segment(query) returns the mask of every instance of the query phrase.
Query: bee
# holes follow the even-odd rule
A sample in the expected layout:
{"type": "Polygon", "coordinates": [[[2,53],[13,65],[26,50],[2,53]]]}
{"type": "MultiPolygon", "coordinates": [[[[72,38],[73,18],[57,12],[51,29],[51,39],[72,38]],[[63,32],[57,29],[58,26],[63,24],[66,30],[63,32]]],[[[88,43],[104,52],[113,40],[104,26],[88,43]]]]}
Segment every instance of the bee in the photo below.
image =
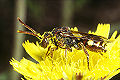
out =
{"type": "MultiPolygon", "coordinates": [[[[49,41],[51,41],[56,47],[57,50],[59,48],[64,49],[70,51],[72,51],[72,47],[73,47],[78,50],[84,49],[83,50],[86,55],[87,57],[88,70],[89,68],[89,55],[86,49],[87,49],[94,52],[106,52],[107,50],[105,48],[106,44],[110,41],[108,39],[104,37],[91,34],[81,32],[77,31],[74,31],[72,30],[68,27],[59,27],[55,28],[50,32],[45,32],[42,38],[39,34],[40,33],[38,33],[33,29],[27,25],[19,18],[18,17],[19,22],[25,26],[25,27],[31,31],[31,32],[24,31],[18,30],[18,33],[22,33],[31,35],[36,36],[39,40],[40,38],[40,45],[44,48],[45,48],[49,45],[49,41]]],[[[48,51],[50,48],[49,46],[48,51]]]]}

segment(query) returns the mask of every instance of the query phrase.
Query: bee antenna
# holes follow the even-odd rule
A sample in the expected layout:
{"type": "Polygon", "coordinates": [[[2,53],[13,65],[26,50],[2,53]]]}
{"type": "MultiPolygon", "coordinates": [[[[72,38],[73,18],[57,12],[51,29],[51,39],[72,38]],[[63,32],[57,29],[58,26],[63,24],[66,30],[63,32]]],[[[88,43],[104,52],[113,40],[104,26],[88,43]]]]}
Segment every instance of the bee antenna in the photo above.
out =
{"type": "Polygon", "coordinates": [[[36,34],[35,34],[31,32],[24,31],[20,30],[16,31],[19,33],[22,33],[27,34],[37,37],[39,39],[43,39],[41,37],[36,34]]]}
{"type": "Polygon", "coordinates": [[[37,34],[37,32],[33,29],[27,25],[18,17],[18,19],[17,17],[18,21],[28,29],[34,33],[35,34],[37,34]]]}
{"type": "Polygon", "coordinates": [[[42,39],[40,34],[39,34],[33,29],[27,25],[18,17],[19,18],[17,18],[20,23],[25,26],[25,28],[29,29],[31,32],[23,31],[19,30],[16,32],[21,33],[32,35],[35,36],[39,39],[42,39]]]}

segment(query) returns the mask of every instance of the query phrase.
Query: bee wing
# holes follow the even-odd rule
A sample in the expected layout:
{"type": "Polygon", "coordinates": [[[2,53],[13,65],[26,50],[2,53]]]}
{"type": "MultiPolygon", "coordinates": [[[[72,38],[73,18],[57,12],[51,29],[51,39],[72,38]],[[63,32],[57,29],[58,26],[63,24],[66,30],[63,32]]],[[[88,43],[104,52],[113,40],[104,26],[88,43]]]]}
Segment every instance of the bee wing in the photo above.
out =
{"type": "Polygon", "coordinates": [[[94,34],[90,34],[76,31],[70,31],[69,35],[68,33],[64,34],[64,35],[68,37],[80,39],[84,39],[96,41],[99,42],[97,41],[102,41],[107,43],[112,42],[110,40],[104,37],[95,35],[94,34]]]}

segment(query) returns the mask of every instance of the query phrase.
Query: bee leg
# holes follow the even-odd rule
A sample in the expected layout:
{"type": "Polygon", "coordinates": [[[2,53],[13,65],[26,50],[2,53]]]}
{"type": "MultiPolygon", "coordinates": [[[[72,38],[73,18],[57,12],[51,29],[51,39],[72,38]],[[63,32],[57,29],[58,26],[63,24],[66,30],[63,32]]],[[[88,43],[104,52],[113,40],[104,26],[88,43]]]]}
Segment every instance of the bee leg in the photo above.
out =
{"type": "Polygon", "coordinates": [[[51,52],[51,59],[53,56],[53,52],[55,49],[56,48],[51,48],[50,54],[51,52]]]}
{"type": "Polygon", "coordinates": [[[57,50],[57,48],[56,47],[54,47],[53,48],[50,46],[48,47],[48,50],[46,54],[48,56],[50,55],[51,56],[51,59],[53,57],[53,51],[57,50]],[[50,54],[51,54],[51,55],[50,54]]]}
{"type": "Polygon", "coordinates": [[[50,52],[51,46],[50,47],[49,45],[48,50],[46,54],[48,56],[50,54],[49,50],[50,52]]]}
{"type": "Polygon", "coordinates": [[[87,60],[88,68],[90,71],[89,64],[89,55],[86,49],[85,48],[84,44],[82,43],[79,44],[81,45],[83,50],[85,53],[87,57],[87,60]]]}
{"type": "Polygon", "coordinates": [[[107,58],[107,57],[103,55],[104,54],[100,52],[100,55],[106,58],[107,58]]]}
{"type": "Polygon", "coordinates": [[[71,52],[72,52],[72,48],[65,48],[65,58],[67,55],[67,50],[71,52]]]}
{"type": "Polygon", "coordinates": [[[65,49],[65,58],[67,55],[67,49],[65,49]]]}
{"type": "Polygon", "coordinates": [[[103,55],[100,51],[100,55],[102,55],[103,57],[103,55]]]}

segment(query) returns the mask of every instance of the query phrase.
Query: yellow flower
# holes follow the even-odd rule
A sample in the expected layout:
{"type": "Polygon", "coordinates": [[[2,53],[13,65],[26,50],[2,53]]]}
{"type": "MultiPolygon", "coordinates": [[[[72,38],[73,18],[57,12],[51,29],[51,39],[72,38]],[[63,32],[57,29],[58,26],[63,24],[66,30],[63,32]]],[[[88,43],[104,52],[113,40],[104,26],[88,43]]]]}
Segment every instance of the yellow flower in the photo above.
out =
{"type": "MultiPolygon", "coordinates": [[[[46,48],[41,47],[39,44],[39,42],[35,42],[37,43],[35,44],[28,41],[27,40],[24,44],[23,42],[23,46],[28,54],[39,63],[35,63],[31,61],[24,58],[20,61],[18,61],[13,58],[11,59],[10,64],[13,66],[14,70],[23,75],[26,79],[31,80],[56,80],[60,79],[69,80],[98,80],[103,79],[107,80],[111,78],[120,72],[120,37],[119,35],[116,39],[117,31],[115,31],[109,40],[112,41],[106,45],[107,52],[101,54],[104,54],[102,55],[99,53],[94,52],[87,50],[89,54],[89,60],[90,66],[89,64],[90,70],[88,69],[87,58],[83,50],[78,50],[74,48],[71,49],[73,49],[72,52],[67,51],[67,55],[65,57],[65,49],[58,48],[58,49],[53,51],[51,50],[50,49],[48,53],[48,48],[49,46],[54,47],[56,46],[51,43],[50,43],[48,47],[46,48]],[[47,55],[45,54],[49,53],[51,54],[47,55]],[[51,56],[52,54],[52,58],[51,56]]],[[[96,32],[93,32],[89,31],[89,33],[108,38],[109,37],[110,25],[111,24],[98,24],[98,26],[96,32]]],[[[76,27],[73,29],[74,28],[70,29],[73,30],[78,31],[76,27]]]]}

